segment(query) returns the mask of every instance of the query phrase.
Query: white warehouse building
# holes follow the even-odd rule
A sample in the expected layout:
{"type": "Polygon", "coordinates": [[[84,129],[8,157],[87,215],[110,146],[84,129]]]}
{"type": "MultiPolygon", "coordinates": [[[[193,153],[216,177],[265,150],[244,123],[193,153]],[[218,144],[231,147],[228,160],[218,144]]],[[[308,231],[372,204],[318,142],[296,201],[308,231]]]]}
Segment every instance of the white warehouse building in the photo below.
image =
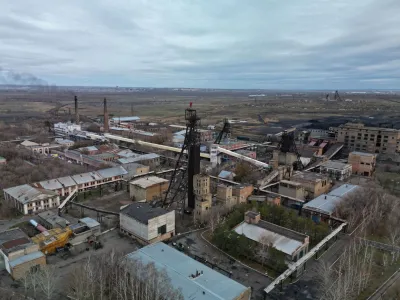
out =
{"type": "Polygon", "coordinates": [[[124,234],[131,236],[143,244],[148,244],[168,239],[175,235],[175,210],[168,211],[160,207],[154,207],[150,204],[145,202],[137,202],[122,208],[120,212],[120,231],[124,234]]]}

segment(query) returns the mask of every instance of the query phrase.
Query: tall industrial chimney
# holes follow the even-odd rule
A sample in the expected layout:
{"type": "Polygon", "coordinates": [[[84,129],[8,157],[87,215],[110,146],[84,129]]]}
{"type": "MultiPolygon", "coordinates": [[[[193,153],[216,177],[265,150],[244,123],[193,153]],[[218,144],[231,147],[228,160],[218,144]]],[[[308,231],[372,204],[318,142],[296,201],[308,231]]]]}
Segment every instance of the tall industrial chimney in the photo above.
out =
{"type": "Polygon", "coordinates": [[[104,132],[109,132],[109,118],[107,106],[107,101],[105,97],[104,100],[104,132]]]}
{"type": "Polygon", "coordinates": [[[78,126],[79,124],[79,118],[78,105],[78,101],[77,96],[74,97],[75,103],[75,121],[78,126]]]}

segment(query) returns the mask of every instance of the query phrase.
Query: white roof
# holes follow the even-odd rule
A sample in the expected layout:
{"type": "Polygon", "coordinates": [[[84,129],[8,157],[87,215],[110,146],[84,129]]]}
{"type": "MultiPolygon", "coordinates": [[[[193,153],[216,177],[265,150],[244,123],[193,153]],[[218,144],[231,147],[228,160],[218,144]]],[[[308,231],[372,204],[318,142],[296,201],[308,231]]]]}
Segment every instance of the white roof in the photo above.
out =
{"type": "Polygon", "coordinates": [[[330,160],[321,164],[321,167],[324,167],[330,169],[343,170],[353,167],[349,164],[346,164],[342,162],[338,161],[330,161],[330,160]]]}
{"type": "Polygon", "coordinates": [[[88,172],[90,173],[85,173],[71,176],[74,181],[78,184],[82,184],[92,182],[98,180],[102,180],[103,178],[96,172],[88,172]]]}
{"type": "Polygon", "coordinates": [[[29,202],[38,200],[47,199],[47,198],[57,196],[58,194],[54,192],[48,190],[42,189],[37,188],[27,184],[23,184],[25,185],[22,185],[6,189],[4,189],[4,192],[8,194],[18,201],[24,204],[28,203],[29,202]]]}
{"type": "Polygon", "coordinates": [[[253,224],[249,224],[243,221],[241,224],[234,228],[234,231],[239,234],[244,235],[248,238],[254,241],[259,242],[262,237],[266,237],[270,241],[272,242],[272,246],[278,250],[286,254],[291,255],[300,247],[303,245],[300,241],[292,239],[253,224]]]}
{"type": "Polygon", "coordinates": [[[129,117],[114,117],[111,119],[115,122],[119,122],[119,121],[123,122],[134,121],[140,120],[140,117],[136,116],[131,116],[129,117]]]}
{"type": "Polygon", "coordinates": [[[49,190],[54,190],[61,189],[63,188],[60,182],[56,179],[52,179],[52,180],[43,181],[39,182],[39,185],[43,188],[49,190]]]}
{"type": "Polygon", "coordinates": [[[163,178],[158,177],[154,176],[148,176],[150,177],[141,178],[130,182],[130,184],[138,186],[142,188],[146,188],[162,183],[169,182],[169,181],[163,178]]]}
{"type": "Polygon", "coordinates": [[[309,209],[323,213],[329,215],[333,213],[338,203],[342,200],[344,196],[359,189],[359,186],[349,184],[345,184],[333,190],[327,194],[323,194],[312,200],[304,205],[302,209],[309,209]]]}
{"type": "Polygon", "coordinates": [[[74,186],[77,184],[72,178],[73,177],[67,176],[66,177],[62,177],[57,179],[61,184],[62,185],[65,187],[69,187],[74,186]]]}
{"type": "Polygon", "coordinates": [[[137,162],[159,158],[160,156],[154,153],[150,153],[148,154],[140,155],[135,157],[131,157],[118,159],[118,162],[121,164],[123,164],[137,162]]]}
{"type": "Polygon", "coordinates": [[[128,173],[122,166],[119,166],[115,167],[99,170],[97,172],[101,177],[106,178],[110,178],[115,176],[119,176],[128,174],[128,173]]]}
{"type": "Polygon", "coordinates": [[[34,146],[38,146],[39,144],[37,143],[26,140],[20,144],[23,146],[27,146],[25,147],[34,146]]]}
{"type": "Polygon", "coordinates": [[[163,243],[159,242],[147,246],[129,254],[126,257],[131,260],[138,260],[146,265],[150,263],[154,264],[155,268],[160,271],[165,271],[170,279],[173,287],[181,290],[182,295],[185,300],[213,300],[238,299],[248,288],[224,275],[177,250],[163,243]],[[200,273],[197,277],[193,278],[192,276],[196,271],[200,273]]]}

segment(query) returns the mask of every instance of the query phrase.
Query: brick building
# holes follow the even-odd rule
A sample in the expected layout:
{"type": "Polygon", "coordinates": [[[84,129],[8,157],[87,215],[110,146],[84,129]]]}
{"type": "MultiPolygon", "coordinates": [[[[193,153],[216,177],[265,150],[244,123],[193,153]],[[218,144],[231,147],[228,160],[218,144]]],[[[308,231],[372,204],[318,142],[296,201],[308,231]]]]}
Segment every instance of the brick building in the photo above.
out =
{"type": "Polygon", "coordinates": [[[17,280],[23,277],[25,273],[29,271],[33,268],[40,268],[40,266],[46,265],[46,258],[44,254],[39,251],[39,246],[32,242],[32,241],[19,227],[14,229],[8,230],[0,233],[0,258],[4,263],[4,267],[14,280],[17,280]]]}
{"type": "Polygon", "coordinates": [[[375,169],[376,163],[376,155],[374,154],[354,151],[350,153],[348,158],[348,162],[352,167],[352,173],[354,174],[366,176],[371,176],[373,173],[375,169]]]}
{"type": "Polygon", "coordinates": [[[344,148],[350,151],[360,151],[372,153],[380,153],[393,154],[400,151],[400,130],[390,128],[368,127],[361,123],[347,123],[336,128],[334,128],[336,141],[344,144],[344,148]]]}
{"type": "Polygon", "coordinates": [[[169,185],[169,181],[165,179],[158,177],[154,176],[146,177],[131,181],[130,184],[130,197],[136,201],[147,200],[145,201],[159,200],[163,199],[167,190],[169,185]]]}

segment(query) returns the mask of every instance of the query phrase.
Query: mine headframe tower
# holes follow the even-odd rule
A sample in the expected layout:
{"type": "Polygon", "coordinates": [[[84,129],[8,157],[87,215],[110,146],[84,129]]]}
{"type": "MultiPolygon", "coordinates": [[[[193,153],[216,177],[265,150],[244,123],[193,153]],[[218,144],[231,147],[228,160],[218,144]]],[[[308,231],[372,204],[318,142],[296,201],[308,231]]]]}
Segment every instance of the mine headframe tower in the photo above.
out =
{"type": "Polygon", "coordinates": [[[190,107],[185,110],[186,130],[184,142],[176,163],[174,171],[171,177],[170,184],[164,198],[163,205],[165,207],[169,207],[172,203],[176,202],[177,204],[176,210],[182,213],[185,208],[186,196],[188,209],[193,210],[195,207],[195,197],[193,183],[193,176],[200,173],[200,141],[198,127],[200,123],[200,119],[197,114],[196,110],[192,108],[192,101],[190,107]],[[183,158],[187,155],[187,168],[181,168],[184,162],[183,158]]]}
{"type": "Polygon", "coordinates": [[[295,142],[294,132],[288,132],[285,130],[282,135],[279,143],[277,147],[282,153],[292,153],[296,155],[297,157],[297,161],[294,165],[294,168],[298,170],[302,170],[304,167],[301,161],[300,157],[301,157],[297,149],[295,142]]]}
{"type": "Polygon", "coordinates": [[[228,119],[226,118],[225,117],[222,130],[219,133],[215,141],[214,140],[214,144],[220,144],[221,140],[224,139],[229,139],[231,135],[231,125],[228,119]]]}

